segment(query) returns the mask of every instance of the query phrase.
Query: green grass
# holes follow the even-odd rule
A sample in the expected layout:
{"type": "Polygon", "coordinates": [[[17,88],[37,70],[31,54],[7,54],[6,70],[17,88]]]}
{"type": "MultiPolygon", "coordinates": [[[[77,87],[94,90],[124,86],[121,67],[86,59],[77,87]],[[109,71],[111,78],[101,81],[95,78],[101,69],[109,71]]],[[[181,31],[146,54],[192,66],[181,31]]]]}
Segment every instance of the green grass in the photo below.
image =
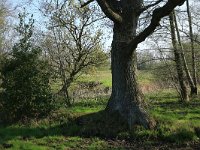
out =
{"type": "Polygon", "coordinates": [[[84,82],[97,81],[101,82],[104,86],[109,87],[113,86],[112,85],[112,83],[111,70],[102,70],[100,71],[96,71],[95,73],[91,74],[83,74],[83,75],[79,77],[78,81],[84,82]]]}
{"type": "MultiPolygon", "coordinates": [[[[156,149],[156,143],[162,143],[162,145],[170,146],[170,143],[176,144],[184,148],[184,144],[199,142],[200,134],[200,103],[199,98],[196,98],[188,104],[183,104],[179,103],[178,95],[176,93],[173,89],[166,89],[164,90],[159,90],[146,94],[145,97],[149,104],[149,112],[157,122],[157,127],[153,130],[147,130],[140,126],[135,126],[132,131],[127,131],[127,125],[120,121],[122,118],[115,117],[116,114],[109,116],[105,114],[104,110],[106,106],[108,99],[88,99],[80,100],[73,105],[73,107],[67,108],[63,107],[53,112],[46,118],[39,120],[33,120],[25,125],[20,123],[9,125],[0,125],[0,149],[21,150],[52,150],[56,149],[65,150],[73,150],[84,149],[88,150],[109,149],[140,149],[137,147],[142,147],[145,149],[156,149]]],[[[78,81],[88,82],[89,81],[97,81],[102,82],[104,86],[111,86],[111,75],[109,70],[101,70],[92,75],[84,75],[79,78],[78,81]]],[[[149,73],[140,72],[138,77],[141,84],[151,84],[154,80],[153,76],[149,73]]],[[[59,83],[53,85],[54,89],[59,88],[59,83]]]]}
{"type": "Polygon", "coordinates": [[[198,100],[193,100],[189,103],[188,104],[184,104],[179,102],[178,96],[175,91],[167,89],[168,90],[159,91],[159,95],[158,93],[149,93],[151,94],[147,95],[147,99],[151,99],[150,105],[152,105],[150,111],[152,115],[157,121],[159,123],[157,136],[161,139],[171,142],[175,142],[180,143],[187,141],[195,141],[199,140],[199,133],[195,132],[197,131],[195,130],[200,128],[200,101],[198,100]],[[155,94],[155,98],[153,95],[155,94]]]}
{"type": "MultiPolygon", "coordinates": [[[[78,81],[86,82],[93,81],[97,81],[101,82],[104,86],[109,87],[113,86],[112,85],[112,81],[111,70],[108,69],[97,71],[95,73],[89,74],[85,74],[79,77],[78,81]]],[[[142,84],[148,84],[152,83],[155,79],[153,75],[150,72],[146,71],[138,71],[137,75],[139,83],[142,84]]]]}
{"type": "MultiPolygon", "coordinates": [[[[21,149],[32,150],[63,149],[89,149],[93,150],[100,149],[105,149],[103,148],[110,149],[108,148],[116,149],[113,146],[108,144],[108,142],[97,137],[90,138],[82,137],[82,133],[85,127],[82,127],[75,122],[74,120],[80,117],[96,113],[101,110],[105,108],[105,104],[108,100],[103,100],[100,102],[96,100],[87,100],[76,103],[74,107],[66,108],[62,108],[52,113],[50,117],[37,121],[33,121],[26,125],[20,124],[20,123],[12,125],[0,126],[0,149],[7,147],[12,150],[17,150],[21,149]]],[[[119,148],[121,147],[116,147],[119,148]]]]}
{"type": "MultiPolygon", "coordinates": [[[[160,91],[160,94],[153,93],[156,95],[155,99],[150,102],[150,112],[157,122],[157,127],[153,130],[147,130],[139,126],[137,126],[130,132],[126,130],[124,125],[118,125],[119,122],[114,121],[102,111],[105,108],[107,100],[95,101],[97,100],[91,100],[75,103],[74,107],[60,109],[52,113],[50,117],[37,121],[33,121],[26,125],[19,124],[3,126],[0,126],[0,150],[7,146],[11,148],[7,148],[12,150],[25,149],[36,150],[71,149],[123,149],[124,145],[116,144],[118,142],[111,144],[106,140],[107,138],[132,141],[142,141],[147,144],[151,144],[157,141],[163,141],[170,144],[171,142],[179,144],[186,142],[198,141],[200,137],[200,102],[196,100],[186,105],[178,102],[175,93],[167,93],[167,91],[160,91]],[[172,97],[167,98],[168,94],[172,97]]],[[[153,94],[145,96],[153,98],[153,94]]]]}
{"type": "MultiPolygon", "coordinates": [[[[105,87],[112,87],[112,79],[111,70],[107,68],[105,68],[97,71],[95,71],[91,73],[86,74],[82,74],[75,82],[75,83],[72,84],[70,88],[71,89],[78,88],[76,87],[77,83],[82,82],[97,82],[97,81],[101,83],[105,87]]],[[[153,83],[154,83],[155,79],[152,73],[148,71],[138,71],[137,73],[137,77],[139,82],[142,86],[149,85],[153,83]]],[[[59,80],[53,81],[51,87],[53,92],[56,93],[60,90],[61,86],[61,81],[59,80]]]]}
{"type": "Polygon", "coordinates": [[[150,71],[143,70],[139,70],[137,74],[138,79],[139,83],[143,85],[144,84],[151,84],[155,81],[155,77],[153,75],[150,71]]]}

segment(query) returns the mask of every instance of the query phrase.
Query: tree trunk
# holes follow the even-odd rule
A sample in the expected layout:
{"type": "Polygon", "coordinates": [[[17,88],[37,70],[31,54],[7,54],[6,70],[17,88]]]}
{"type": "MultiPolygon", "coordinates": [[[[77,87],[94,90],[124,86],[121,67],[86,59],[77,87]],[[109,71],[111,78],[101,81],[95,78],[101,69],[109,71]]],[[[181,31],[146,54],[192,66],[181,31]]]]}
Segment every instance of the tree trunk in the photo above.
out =
{"type": "Polygon", "coordinates": [[[196,87],[193,79],[190,72],[187,61],[186,60],[183,46],[181,41],[181,37],[180,35],[178,26],[176,18],[175,12],[173,12],[174,16],[174,20],[177,36],[177,38],[179,43],[180,49],[179,48],[183,62],[183,64],[186,75],[188,81],[190,86],[191,92],[190,94],[193,95],[193,93],[197,92],[197,87],[196,87]]]}
{"type": "Polygon", "coordinates": [[[189,98],[186,84],[184,80],[184,76],[183,63],[181,57],[180,51],[177,46],[177,42],[175,32],[175,27],[174,22],[175,24],[174,18],[173,11],[169,16],[170,23],[171,35],[172,42],[174,54],[176,66],[176,70],[177,72],[179,85],[180,89],[181,99],[183,102],[188,102],[189,100],[189,98]]]}
{"type": "MultiPolygon", "coordinates": [[[[159,0],[154,3],[150,5],[144,6],[143,0],[117,0],[118,2],[111,0],[96,0],[101,9],[108,18],[113,21],[114,25],[113,32],[113,38],[111,54],[112,82],[112,94],[106,109],[110,112],[117,112],[129,122],[130,127],[135,124],[140,124],[147,128],[155,127],[155,121],[151,120],[148,113],[144,108],[144,103],[141,96],[137,82],[135,72],[136,68],[135,61],[135,49],[137,48],[138,44],[145,40],[148,36],[154,32],[159,23],[162,18],[166,16],[177,6],[181,6],[185,0],[180,0],[172,1],[174,0],[169,0],[162,6],[153,10],[151,22],[143,31],[136,35],[137,24],[139,16],[149,9],[157,5],[158,6],[161,1],[159,0]]],[[[87,1],[86,5],[91,2],[93,1],[87,1]]]]}
{"type": "Polygon", "coordinates": [[[71,103],[71,99],[69,95],[68,89],[70,88],[65,85],[67,84],[63,85],[63,89],[64,97],[66,105],[70,107],[72,104],[71,103]]]}
{"type": "Polygon", "coordinates": [[[135,124],[139,124],[144,126],[146,128],[152,128],[155,124],[153,123],[155,122],[150,119],[148,112],[144,109],[144,103],[143,98],[140,92],[136,78],[135,67],[135,50],[134,52],[130,54],[129,51],[128,44],[133,38],[135,34],[134,24],[126,23],[124,24],[115,24],[114,27],[114,32],[112,45],[111,56],[112,79],[112,93],[106,109],[107,110],[112,113],[114,112],[118,113],[124,118],[127,120],[130,128],[135,124]]]}
{"type": "Polygon", "coordinates": [[[189,4],[189,0],[186,0],[187,10],[188,18],[189,26],[190,40],[191,44],[192,60],[192,76],[194,84],[195,87],[191,88],[191,94],[192,96],[196,96],[198,94],[197,85],[197,75],[196,64],[196,60],[195,62],[196,57],[194,45],[194,40],[193,31],[192,24],[192,20],[189,4]]]}

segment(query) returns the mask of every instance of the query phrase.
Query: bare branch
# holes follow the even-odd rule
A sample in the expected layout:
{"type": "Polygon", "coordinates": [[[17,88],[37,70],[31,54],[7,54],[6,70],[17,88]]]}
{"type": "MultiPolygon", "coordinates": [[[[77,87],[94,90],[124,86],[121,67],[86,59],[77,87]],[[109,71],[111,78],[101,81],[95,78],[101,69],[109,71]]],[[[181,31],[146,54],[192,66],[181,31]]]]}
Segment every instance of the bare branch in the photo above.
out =
{"type": "Polygon", "coordinates": [[[158,8],[153,11],[153,13],[150,25],[145,29],[138,35],[132,40],[128,46],[129,48],[130,46],[130,52],[132,53],[136,48],[138,44],[142,42],[150,35],[151,35],[160,24],[159,23],[162,18],[169,15],[175,7],[179,5],[179,6],[183,4],[186,1],[184,0],[168,0],[168,2],[162,7],[158,8]]]}
{"type": "Polygon", "coordinates": [[[139,11],[139,15],[140,14],[146,10],[157,5],[163,1],[164,0],[157,0],[155,3],[145,6],[139,11]]]}
{"type": "Polygon", "coordinates": [[[88,0],[88,1],[82,4],[81,3],[81,8],[85,7],[86,6],[95,0],[88,0]]]}
{"type": "Polygon", "coordinates": [[[116,22],[121,23],[122,21],[122,16],[119,14],[115,12],[114,11],[107,2],[106,0],[97,0],[97,2],[106,16],[111,20],[113,20],[111,21],[118,23],[116,22]]]}

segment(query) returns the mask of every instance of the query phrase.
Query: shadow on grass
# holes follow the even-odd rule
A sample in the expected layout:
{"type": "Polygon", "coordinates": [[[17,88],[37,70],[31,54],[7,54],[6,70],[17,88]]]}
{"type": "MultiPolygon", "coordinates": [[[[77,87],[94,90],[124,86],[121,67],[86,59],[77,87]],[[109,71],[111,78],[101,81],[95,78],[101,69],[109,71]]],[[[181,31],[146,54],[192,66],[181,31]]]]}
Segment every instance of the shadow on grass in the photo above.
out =
{"type": "Polygon", "coordinates": [[[135,127],[135,131],[134,131],[131,136],[128,132],[128,127],[123,118],[119,118],[119,115],[115,114],[109,115],[104,111],[99,111],[101,112],[92,113],[84,115],[65,118],[66,122],[62,123],[58,123],[50,126],[41,127],[38,125],[40,127],[8,126],[0,126],[0,146],[2,145],[4,147],[10,145],[6,145],[9,141],[14,140],[23,140],[25,141],[33,139],[41,139],[45,137],[55,136],[74,137],[79,136],[77,137],[90,138],[97,137],[103,139],[115,139],[120,137],[120,135],[123,140],[130,136],[131,143],[133,140],[144,141],[159,141],[159,140],[167,142],[177,142],[192,141],[198,136],[199,138],[200,132],[199,127],[194,129],[196,131],[191,131],[187,129],[180,129],[175,132],[170,130],[170,125],[161,124],[157,129],[153,130],[146,130],[138,126],[135,127]]]}
{"type": "Polygon", "coordinates": [[[190,109],[192,110],[194,108],[200,107],[200,101],[196,102],[198,101],[192,101],[188,103],[182,103],[181,101],[177,101],[178,100],[174,101],[168,101],[162,102],[164,101],[157,102],[153,102],[153,105],[154,107],[157,106],[162,108],[163,107],[166,109],[190,109]]]}
{"type": "Polygon", "coordinates": [[[32,128],[33,127],[4,126],[0,126],[0,144],[2,145],[8,142],[8,141],[18,139],[23,140],[27,140],[37,138],[42,138],[48,136],[63,136],[70,137],[74,136],[87,137],[97,137],[105,139],[107,138],[111,139],[114,138],[121,132],[127,131],[127,126],[124,121],[120,120],[123,118],[120,118],[116,115],[111,115],[113,116],[108,115],[105,111],[100,111],[100,112],[88,114],[82,116],[69,119],[70,118],[68,118],[66,123],[64,123],[57,125],[46,127],[38,127],[32,128]]]}

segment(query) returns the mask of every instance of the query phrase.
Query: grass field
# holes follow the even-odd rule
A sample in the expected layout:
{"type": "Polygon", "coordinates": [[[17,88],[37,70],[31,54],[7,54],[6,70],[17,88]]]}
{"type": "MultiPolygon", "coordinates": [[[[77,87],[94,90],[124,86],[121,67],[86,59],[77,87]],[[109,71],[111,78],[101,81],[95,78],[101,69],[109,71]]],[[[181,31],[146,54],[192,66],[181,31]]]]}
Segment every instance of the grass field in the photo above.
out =
{"type": "MultiPolygon", "coordinates": [[[[108,99],[93,99],[83,100],[75,103],[73,107],[67,108],[63,107],[53,112],[46,118],[39,120],[33,120],[25,124],[19,123],[8,125],[0,125],[0,149],[19,150],[65,150],[71,149],[78,150],[86,149],[91,150],[122,149],[200,149],[200,103],[198,97],[187,104],[179,104],[177,94],[172,90],[166,89],[164,90],[160,90],[146,94],[145,97],[148,102],[149,107],[149,111],[157,122],[157,127],[153,130],[147,130],[139,126],[135,126],[132,131],[127,131],[125,124],[119,124],[119,120],[114,120],[103,111],[106,106],[108,99]]],[[[86,75],[78,80],[83,81],[97,81],[101,82],[106,86],[111,86],[111,77],[109,71],[97,72],[94,76],[86,75]]],[[[150,84],[153,80],[152,74],[146,74],[142,73],[139,77],[140,82],[150,84]]]]}
{"type": "MultiPolygon", "coordinates": [[[[111,87],[112,86],[112,82],[111,71],[112,70],[106,69],[103,70],[94,72],[91,74],[85,74],[79,77],[78,81],[82,81],[86,82],[91,81],[97,81],[101,82],[105,86],[111,87]]],[[[140,84],[149,84],[153,82],[155,80],[153,76],[150,72],[140,71],[139,70],[137,76],[140,84]]]]}

